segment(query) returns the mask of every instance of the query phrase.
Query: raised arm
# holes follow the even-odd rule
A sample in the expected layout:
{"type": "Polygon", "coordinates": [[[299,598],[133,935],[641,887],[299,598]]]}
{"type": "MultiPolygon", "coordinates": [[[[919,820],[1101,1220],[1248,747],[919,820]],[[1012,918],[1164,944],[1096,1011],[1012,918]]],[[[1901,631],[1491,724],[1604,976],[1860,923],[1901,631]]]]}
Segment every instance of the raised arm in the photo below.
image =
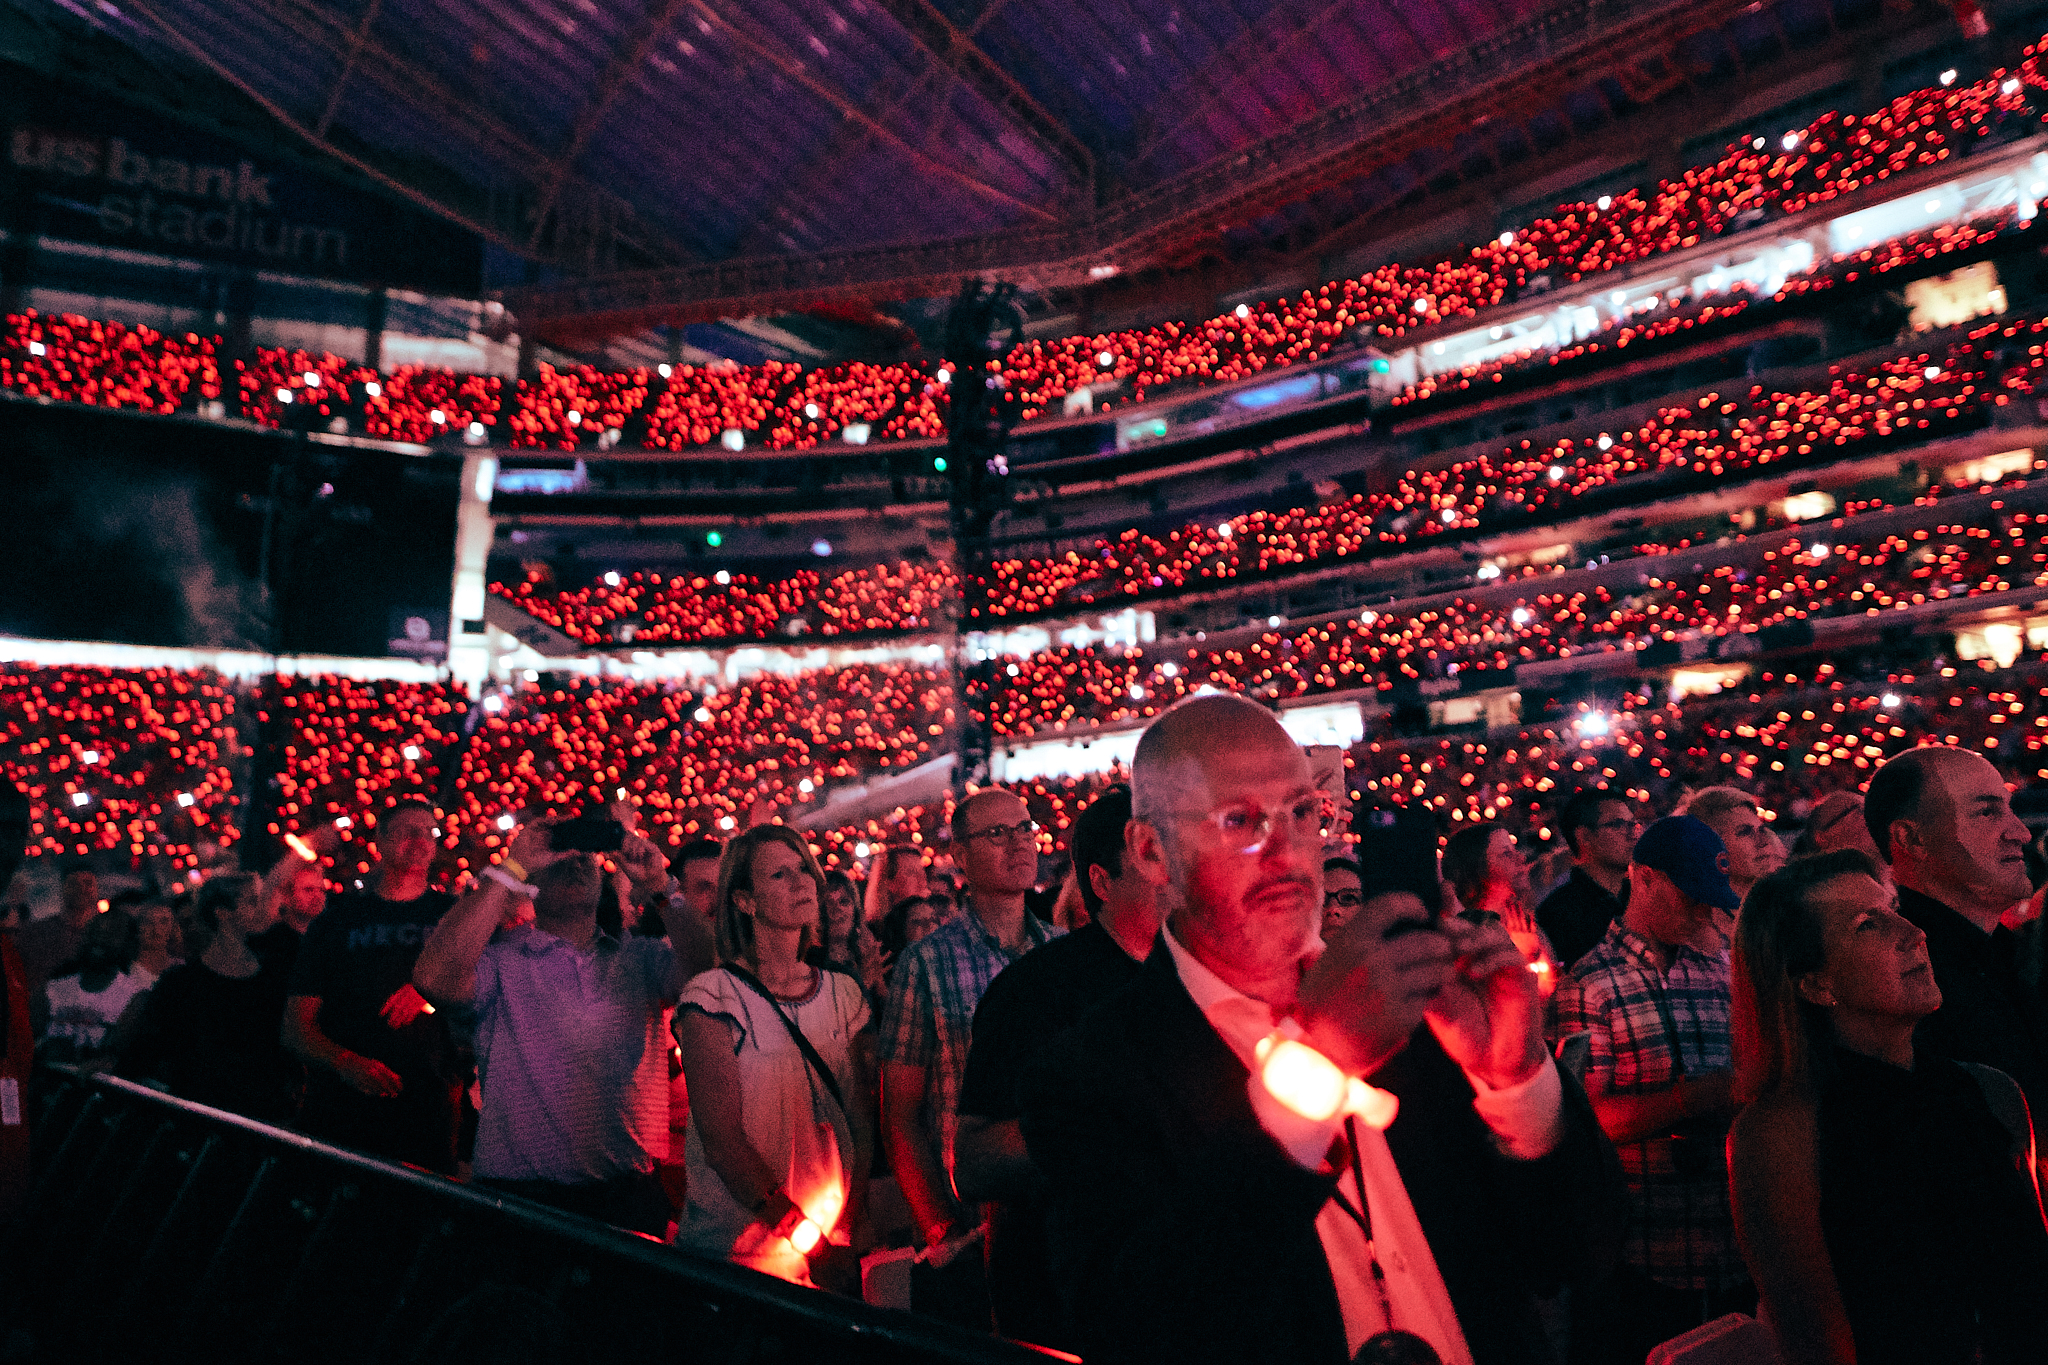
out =
{"type": "Polygon", "coordinates": [[[1782,1365],[1853,1365],[1857,1358],[1853,1335],[1832,1268],[1820,1219],[1814,1112],[1810,1105],[1791,1100],[1763,1099],[1749,1106],[1736,1119],[1727,1141],[1732,1203],[1738,1242],[1757,1286],[1764,1312],[1776,1335],[1782,1365]]]}
{"type": "Polygon", "coordinates": [[[489,868],[473,890],[459,901],[433,929],[416,961],[412,984],[425,997],[452,1003],[466,1003],[474,998],[477,963],[490,940],[510,911],[519,907],[526,893],[516,888],[538,874],[540,870],[564,856],[549,848],[549,820],[520,826],[506,849],[509,868],[489,868]]]}

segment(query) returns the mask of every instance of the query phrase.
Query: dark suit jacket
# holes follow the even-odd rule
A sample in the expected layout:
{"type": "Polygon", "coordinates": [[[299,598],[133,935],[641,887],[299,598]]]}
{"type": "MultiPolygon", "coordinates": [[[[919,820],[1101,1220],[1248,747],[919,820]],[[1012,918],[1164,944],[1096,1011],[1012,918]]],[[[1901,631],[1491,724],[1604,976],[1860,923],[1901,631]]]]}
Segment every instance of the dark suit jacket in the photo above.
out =
{"type": "MultiPolygon", "coordinates": [[[[1343,1362],[1348,1359],[1340,1309],[1314,1222],[1333,1190],[1336,1176],[1301,1170],[1261,1129],[1245,1092],[1249,1074],[1195,1006],[1166,952],[1156,951],[1139,979],[1082,1018],[1026,1076],[1023,1127],[1030,1153],[1050,1184],[1053,1270],[1078,1347],[1092,1365],[1102,1362],[1343,1362]]],[[[1626,1207],[1619,1166],[1576,1082],[1565,1074],[1567,1136],[1554,1153],[1533,1163],[1508,1160],[1494,1146],[1461,1072],[1432,1042],[1419,1043],[1376,1078],[1402,1095],[1402,1110],[1388,1138],[1478,1365],[1519,1365],[1548,1359],[1530,1293],[1606,1267],[1619,1245],[1626,1207]]]]}
{"type": "Polygon", "coordinates": [[[2038,995],[2024,984],[2016,969],[2014,934],[2002,927],[1987,935],[1945,904],[1903,886],[1898,893],[1900,913],[1926,934],[1928,954],[1943,1003],[1916,1028],[1917,1043],[1950,1059],[1992,1066],[2017,1081],[2029,1104],[2038,1150],[2048,1156],[2048,1015],[2038,995]]]}

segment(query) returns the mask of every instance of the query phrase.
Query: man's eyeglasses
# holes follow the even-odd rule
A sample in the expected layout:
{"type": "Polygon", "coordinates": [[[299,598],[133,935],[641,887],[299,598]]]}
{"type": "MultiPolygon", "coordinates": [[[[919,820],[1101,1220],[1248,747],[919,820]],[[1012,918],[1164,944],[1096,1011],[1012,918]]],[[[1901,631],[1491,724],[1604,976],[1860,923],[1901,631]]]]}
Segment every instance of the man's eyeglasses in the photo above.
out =
{"type": "Polygon", "coordinates": [[[1321,841],[1327,837],[1334,824],[1334,803],[1323,793],[1296,797],[1276,812],[1269,812],[1254,803],[1236,803],[1194,818],[1214,829],[1229,849],[1245,854],[1261,853],[1277,830],[1284,826],[1296,837],[1321,841]]]}
{"type": "Polygon", "coordinates": [[[1356,909],[1362,906],[1364,898],[1360,890],[1342,890],[1324,894],[1323,903],[1325,908],[1356,909]]]}
{"type": "Polygon", "coordinates": [[[970,841],[979,840],[991,848],[1007,842],[1028,840],[1035,843],[1041,827],[1034,821],[1027,820],[1014,825],[996,825],[968,833],[965,838],[970,841]]]}

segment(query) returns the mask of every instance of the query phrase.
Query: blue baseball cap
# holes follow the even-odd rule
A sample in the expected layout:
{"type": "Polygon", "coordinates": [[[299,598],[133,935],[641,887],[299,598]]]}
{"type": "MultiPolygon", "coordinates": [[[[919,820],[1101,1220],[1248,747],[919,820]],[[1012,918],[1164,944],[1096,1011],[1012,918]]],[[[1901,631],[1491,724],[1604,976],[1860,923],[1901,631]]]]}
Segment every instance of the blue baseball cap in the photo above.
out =
{"type": "Polygon", "coordinates": [[[1656,820],[1645,829],[1632,851],[1632,861],[1667,874],[1682,894],[1707,905],[1732,911],[1741,905],[1728,877],[1728,855],[1722,839],[1709,825],[1692,816],[1670,816],[1656,820]]]}

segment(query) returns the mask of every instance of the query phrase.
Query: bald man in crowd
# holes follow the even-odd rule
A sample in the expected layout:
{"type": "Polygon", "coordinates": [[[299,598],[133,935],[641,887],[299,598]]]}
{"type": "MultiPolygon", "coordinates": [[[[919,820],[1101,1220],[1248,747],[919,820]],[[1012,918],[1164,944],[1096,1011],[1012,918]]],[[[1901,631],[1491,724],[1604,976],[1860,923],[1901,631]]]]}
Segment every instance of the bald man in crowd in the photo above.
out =
{"type": "Polygon", "coordinates": [[[905,951],[893,967],[877,1050],[882,1066],[882,1133],[891,1166],[910,1208],[921,1245],[934,1248],[956,1240],[975,1226],[955,1196],[952,1177],[957,1109],[976,1006],[995,976],[1026,953],[1058,936],[1059,931],[1030,914],[1024,901],[1037,879],[1038,829],[1021,799],[998,788],[974,793],[956,807],[950,826],[954,860],[967,879],[964,911],[905,951]]]}
{"type": "Polygon", "coordinates": [[[2009,789],[1995,767],[1979,755],[1959,748],[1925,747],[1905,751],[1886,762],[1871,780],[1863,803],[1866,826],[1898,889],[1900,913],[1926,933],[1928,953],[1943,1005],[1923,1021],[1916,1035],[1919,1044],[1953,1059],[1992,1066],[2012,1077],[2027,1095],[2038,1149],[2048,1150],[2048,1013],[2016,972],[2014,934],[1999,923],[2004,913],[2033,894],[2025,858],[2030,832],[2011,808],[2009,789]]]}
{"type": "Polygon", "coordinates": [[[1093,1363],[1441,1361],[1465,1365],[1519,1365],[1550,1360],[1531,1294],[1611,1257],[1623,1216],[1618,1171],[1583,1094],[1543,1048],[1537,987],[1504,928],[1442,918],[1434,849],[1424,844],[1411,859],[1376,857],[1363,868],[1363,904],[1322,944],[1319,933],[1327,804],[1302,753],[1268,711],[1242,699],[1209,695],[1179,704],[1148,729],[1137,750],[1127,860],[1172,896],[1167,927],[1139,976],[1056,1041],[1025,1081],[1022,1131],[1050,1192],[1053,1270],[1076,1349],[1093,1363]],[[1398,1095],[1399,1114],[1382,1133],[1386,1100],[1356,1084],[1368,1077],[1398,1095]]]}

